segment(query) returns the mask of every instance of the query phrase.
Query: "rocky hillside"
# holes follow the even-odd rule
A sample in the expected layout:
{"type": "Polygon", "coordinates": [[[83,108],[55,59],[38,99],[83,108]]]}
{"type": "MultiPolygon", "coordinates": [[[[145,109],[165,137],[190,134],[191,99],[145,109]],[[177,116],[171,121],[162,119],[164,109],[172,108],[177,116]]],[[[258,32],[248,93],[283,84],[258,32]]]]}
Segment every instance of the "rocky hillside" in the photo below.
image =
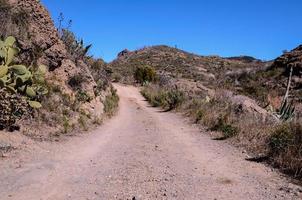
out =
{"type": "Polygon", "coordinates": [[[250,154],[256,156],[251,160],[260,161],[265,161],[298,178],[302,178],[301,151],[301,125],[300,121],[301,111],[301,88],[300,84],[301,78],[301,46],[285,54],[273,61],[266,62],[247,56],[224,58],[217,56],[199,56],[177,49],[165,46],[154,46],[131,52],[127,50],[122,51],[116,60],[109,64],[113,72],[113,78],[128,83],[134,83],[138,80],[137,75],[146,78],[147,82],[137,81],[144,84],[142,93],[152,106],[159,106],[167,111],[174,110],[179,111],[191,118],[194,123],[202,125],[212,132],[212,136],[218,136],[214,139],[220,140],[229,139],[234,145],[244,147],[250,154]],[[294,66],[293,83],[289,93],[289,101],[294,102],[280,109],[286,91],[290,66],[294,66]],[[149,78],[152,73],[151,67],[157,72],[157,78],[149,78]],[[293,115],[293,104],[296,108],[293,115]]]}
{"type": "Polygon", "coordinates": [[[279,106],[282,99],[286,91],[288,78],[290,74],[290,69],[293,65],[293,76],[290,89],[290,93],[291,99],[297,104],[299,112],[301,111],[300,104],[302,100],[302,93],[301,89],[302,83],[301,75],[302,57],[302,47],[300,46],[291,51],[286,53],[277,58],[268,65],[268,67],[255,73],[246,73],[239,76],[237,75],[232,77],[229,82],[229,86],[244,94],[252,97],[258,100],[263,106],[269,104],[276,108],[279,106]]]}
{"type": "MultiPolygon", "coordinates": [[[[101,60],[94,60],[83,57],[76,62],[70,57],[71,53],[67,51],[66,45],[61,39],[48,12],[38,0],[0,0],[0,21],[1,27],[0,34],[3,39],[9,36],[14,36],[17,40],[16,46],[21,50],[12,63],[35,67],[42,64],[48,67],[45,86],[49,92],[45,95],[37,98],[42,103],[42,108],[37,110],[26,106],[25,111],[21,116],[7,116],[2,113],[0,117],[0,121],[3,122],[0,127],[7,130],[15,129],[20,130],[24,134],[36,139],[46,139],[70,132],[75,129],[87,130],[91,123],[98,124],[105,118],[104,107],[110,102],[106,102],[115,93],[107,79],[101,60]],[[12,118],[11,122],[4,121],[7,118],[12,118]]],[[[0,100],[2,104],[10,105],[10,102],[5,102],[10,94],[3,88],[1,88],[0,100]]]]}
{"type": "Polygon", "coordinates": [[[201,56],[186,52],[179,49],[173,48],[166,46],[154,46],[145,48],[132,52],[125,50],[118,54],[118,58],[108,65],[112,68],[114,79],[119,76],[125,82],[134,82],[133,75],[136,68],[143,65],[147,65],[152,67],[161,75],[167,76],[175,82],[180,82],[181,87],[185,85],[187,90],[209,90],[217,88],[224,88],[231,89],[239,93],[245,93],[243,92],[239,92],[245,90],[241,84],[239,79],[247,74],[253,74],[266,69],[270,66],[271,62],[264,62],[255,58],[246,56],[225,58],[217,56],[201,56]]]}
{"type": "MultiPolygon", "coordinates": [[[[302,87],[302,45],[299,46],[291,51],[284,54],[276,59],[272,66],[271,70],[277,69],[281,69],[283,72],[283,74],[281,75],[288,76],[290,71],[291,66],[293,66],[293,89],[296,90],[300,90],[302,87]]],[[[300,95],[299,95],[300,97],[302,96],[300,95]]]]}
{"type": "Polygon", "coordinates": [[[125,50],[118,54],[118,58],[108,65],[112,68],[114,79],[121,79],[121,81],[131,83],[135,82],[133,75],[136,68],[144,65],[151,66],[156,70],[158,74],[167,76],[175,82],[180,82],[180,85],[187,86],[186,89],[192,90],[196,90],[200,89],[209,90],[218,88],[222,88],[230,90],[236,93],[248,96],[256,100],[260,106],[264,106],[271,104],[276,108],[280,103],[286,89],[290,65],[295,65],[293,83],[291,92],[296,100],[300,102],[301,92],[301,65],[301,46],[285,54],[273,61],[265,62],[255,58],[247,56],[232,57],[226,58],[215,56],[201,56],[190,53],[174,48],[166,46],[153,46],[134,51],[125,50]]]}
{"type": "MultiPolygon", "coordinates": [[[[221,77],[225,77],[226,74],[242,70],[248,70],[252,71],[264,67],[265,63],[252,58],[247,59],[247,57],[228,58],[224,58],[217,56],[200,56],[177,49],[166,46],[153,46],[131,52],[127,50],[122,51],[118,56],[110,65],[114,71],[119,72],[123,75],[131,79],[131,75],[135,68],[142,65],[148,65],[153,67],[160,73],[164,73],[176,78],[182,78],[189,79],[193,81],[200,81],[209,85],[215,84],[219,81],[221,77]]],[[[130,79],[125,81],[131,81],[130,79]]]]}

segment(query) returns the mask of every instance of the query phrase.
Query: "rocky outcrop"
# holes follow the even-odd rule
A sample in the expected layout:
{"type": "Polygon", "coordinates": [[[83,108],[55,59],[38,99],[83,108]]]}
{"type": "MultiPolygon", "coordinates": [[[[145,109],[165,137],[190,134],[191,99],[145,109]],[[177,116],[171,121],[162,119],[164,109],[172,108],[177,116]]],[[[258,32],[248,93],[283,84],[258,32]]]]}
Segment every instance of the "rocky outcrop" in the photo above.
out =
{"type": "Polygon", "coordinates": [[[283,79],[287,78],[289,75],[291,67],[293,67],[292,87],[294,94],[295,98],[297,99],[301,99],[301,93],[298,92],[301,91],[302,85],[302,45],[301,45],[289,52],[284,53],[284,54],[276,59],[271,68],[271,70],[278,69],[280,69],[284,71],[283,75],[283,79]]]}
{"type": "Polygon", "coordinates": [[[59,38],[57,31],[49,14],[47,10],[41,5],[40,1],[34,0],[8,0],[8,2],[11,7],[11,12],[20,13],[22,10],[22,13],[26,13],[28,37],[18,37],[18,41],[22,50],[24,59],[27,58],[38,57],[38,62],[42,63],[48,66],[51,71],[61,66],[63,59],[67,58],[67,55],[64,44],[62,42],[59,38]]]}
{"type": "Polygon", "coordinates": [[[122,57],[127,55],[131,52],[127,49],[124,49],[124,50],[119,53],[118,52],[118,57],[122,57]]]}
{"type": "Polygon", "coordinates": [[[34,0],[8,0],[10,6],[13,12],[20,12],[20,9],[27,14],[28,31],[30,38],[25,39],[21,37],[17,38],[22,50],[21,57],[22,60],[31,59],[37,59],[38,64],[43,64],[49,67],[50,73],[51,75],[55,75],[56,79],[67,93],[73,93],[67,83],[70,78],[75,75],[78,74],[85,77],[85,84],[82,89],[86,91],[89,95],[94,96],[93,89],[96,85],[87,65],[80,60],[75,64],[69,57],[64,44],[59,37],[57,29],[56,29],[48,11],[41,5],[40,1],[34,0]]]}
{"type": "MultiPolygon", "coordinates": [[[[10,15],[12,20],[17,18],[25,24],[26,28],[21,27],[19,21],[11,20],[7,22],[5,31],[0,31],[0,35],[6,36],[11,35],[16,37],[18,41],[18,46],[21,51],[16,62],[28,65],[38,65],[43,64],[49,67],[49,71],[46,78],[49,91],[47,98],[41,99],[43,108],[39,110],[38,117],[23,117],[20,123],[22,132],[35,138],[42,139],[54,133],[61,132],[65,133],[74,127],[81,126],[86,129],[88,124],[94,121],[98,121],[104,117],[103,104],[107,95],[112,93],[109,83],[98,87],[95,77],[100,77],[101,69],[97,76],[93,76],[91,68],[87,63],[80,59],[75,62],[71,57],[64,44],[61,40],[57,30],[54,25],[49,13],[38,0],[0,0],[8,4],[2,9],[7,11],[3,15],[10,15]],[[81,79],[75,81],[77,85],[76,88],[69,84],[71,79],[81,79]]],[[[97,63],[92,60],[91,63],[97,63]]]]}
{"type": "Polygon", "coordinates": [[[292,65],[294,68],[294,75],[301,77],[302,73],[302,45],[301,45],[289,52],[284,53],[284,54],[276,59],[273,65],[273,67],[277,67],[286,68],[287,71],[289,71],[289,69],[292,65]]]}

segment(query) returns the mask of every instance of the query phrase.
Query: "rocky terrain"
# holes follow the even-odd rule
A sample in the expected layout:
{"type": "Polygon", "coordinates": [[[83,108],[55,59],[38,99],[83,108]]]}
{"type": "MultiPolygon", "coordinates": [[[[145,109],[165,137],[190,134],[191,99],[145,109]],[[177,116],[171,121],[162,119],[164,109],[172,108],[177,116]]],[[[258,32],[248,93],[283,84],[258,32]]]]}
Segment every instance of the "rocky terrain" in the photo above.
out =
{"type": "Polygon", "coordinates": [[[205,125],[209,130],[221,132],[217,139],[227,139],[236,146],[244,147],[252,155],[261,160],[269,161],[274,166],[281,167],[284,171],[292,173],[297,177],[301,177],[301,164],[299,164],[301,147],[300,115],[301,111],[301,92],[299,84],[301,77],[300,71],[301,59],[301,46],[287,53],[272,61],[266,62],[247,56],[224,58],[217,56],[200,56],[167,46],[153,46],[131,52],[127,50],[122,51],[116,60],[109,64],[113,72],[113,78],[125,83],[136,84],[141,83],[145,86],[142,93],[153,106],[160,106],[168,110],[175,110],[180,111],[191,118],[194,123],[205,125]],[[289,98],[291,103],[287,110],[290,111],[294,104],[295,110],[295,122],[281,121],[276,117],[281,108],[282,102],[287,88],[291,65],[294,65],[292,82],[289,88],[289,98]],[[146,82],[138,81],[135,75],[140,66],[147,66],[153,68],[157,74],[155,78],[146,82]]]}
{"type": "Polygon", "coordinates": [[[29,151],[23,153],[21,157],[14,158],[0,163],[0,197],[5,200],[38,200],[42,198],[46,200],[87,199],[142,199],[150,200],[191,199],[195,200],[204,199],[228,199],[236,200],[246,199],[250,200],[269,199],[281,200],[286,199],[296,200],[301,199],[302,192],[301,187],[292,183],[276,171],[259,163],[245,161],[246,154],[222,141],[212,141],[204,129],[201,133],[199,128],[190,124],[180,115],[169,112],[164,112],[160,109],[150,107],[141,95],[137,87],[116,84],[120,100],[120,108],[117,115],[102,126],[88,134],[53,144],[44,143],[35,148],[35,152],[29,151]]]}
{"type": "MultiPolygon", "coordinates": [[[[39,1],[33,0],[1,0],[0,5],[0,13],[1,17],[0,22],[2,28],[0,34],[3,39],[13,35],[17,40],[17,47],[21,50],[13,62],[27,66],[37,66],[42,64],[47,66],[46,81],[43,86],[47,88],[48,92],[45,96],[38,97],[42,105],[42,109],[33,109],[25,105],[26,112],[21,117],[18,117],[15,123],[7,125],[1,124],[3,131],[16,129],[24,135],[36,140],[57,140],[58,136],[68,134],[76,130],[81,131],[88,130],[91,125],[100,125],[107,115],[104,111],[111,112],[115,109],[116,104],[110,101],[114,98],[110,98],[116,94],[114,90],[107,79],[107,73],[103,70],[104,66],[102,60],[96,60],[83,56],[75,61],[67,49],[67,44],[63,41],[48,12],[39,1]]],[[[6,96],[9,95],[5,89],[1,89],[1,104],[5,103],[10,104],[6,96]]],[[[2,142],[10,142],[9,138],[2,136],[6,134],[1,132],[2,142]]],[[[10,117],[4,114],[6,113],[1,111],[1,120],[10,117]]]]}
{"type": "Polygon", "coordinates": [[[231,90],[237,93],[251,97],[256,100],[258,104],[264,106],[270,103],[274,104],[271,100],[277,96],[281,97],[285,92],[289,70],[291,64],[297,65],[294,75],[292,88],[295,98],[300,98],[299,82],[300,78],[299,63],[301,63],[301,46],[287,53],[272,61],[264,61],[248,56],[244,56],[225,58],[217,56],[201,56],[183,51],[182,50],[166,46],[153,46],[137,50],[133,52],[125,50],[118,54],[118,58],[108,65],[116,72],[113,78],[121,74],[121,81],[130,83],[135,81],[133,78],[133,73],[138,66],[147,65],[154,67],[158,74],[163,74],[178,81],[189,82],[192,87],[197,84],[199,88],[207,88],[212,89],[219,88],[223,88],[231,90]]]}
{"type": "Polygon", "coordinates": [[[113,62],[107,63],[100,58],[96,59],[89,55],[91,45],[87,45],[67,28],[56,28],[46,8],[37,0],[0,0],[0,165],[1,169],[0,194],[5,199],[57,199],[95,199],[99,198],[112,199],[199,199],[203,197],[214,199],[301,199],[301,188],[262,163],[266,163],[301,182],[302,178],[302,128],[301,117],[302,109],[301,98],[302,46],[284,54],[272,61],[264,61],[248,56],[241,56],[225,58],[218,56],[201,56],[178,49],[162,45],[147,47],[133,51],[123,50],[113,62]],[[169,111],[180,112],[180,115],[169,111]],[[111,121],[103,122],[112,117],[111,121]],[[89,135],[79,133],[89,132],[89,135]]]}

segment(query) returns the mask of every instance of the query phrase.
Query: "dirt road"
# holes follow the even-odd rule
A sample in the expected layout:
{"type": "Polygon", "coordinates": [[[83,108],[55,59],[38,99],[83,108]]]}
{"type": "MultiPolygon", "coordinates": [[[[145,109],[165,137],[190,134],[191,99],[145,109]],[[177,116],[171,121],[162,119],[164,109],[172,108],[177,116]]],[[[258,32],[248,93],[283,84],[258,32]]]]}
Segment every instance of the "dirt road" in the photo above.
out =
{"type": "Polygon", "coordinates": [[[222,142],[213,141],[205,134],[200,133],[199,129],[190,125],[181,117],[173,113],[164,113],[157,109],[149,107],[136,88],[128,86],[116,86],[120,97],[120,109],[117,116],[107,122],[97,130],[91,133],[71,138],[64,142],[50,144],[41,144],[39,151],[25,152],[24,157],[0,161],[0,200],[87,200],[136,199],[141,200],[152,199],[168,199],[193,200],[206,199],[216,200],[225,199],[240,200],[253,199],[257,200],[264,199],[301,199],[300,188],[290,183],[275,172],[261,164],[244,161],[244,155],[234,148],[222,142]]]}

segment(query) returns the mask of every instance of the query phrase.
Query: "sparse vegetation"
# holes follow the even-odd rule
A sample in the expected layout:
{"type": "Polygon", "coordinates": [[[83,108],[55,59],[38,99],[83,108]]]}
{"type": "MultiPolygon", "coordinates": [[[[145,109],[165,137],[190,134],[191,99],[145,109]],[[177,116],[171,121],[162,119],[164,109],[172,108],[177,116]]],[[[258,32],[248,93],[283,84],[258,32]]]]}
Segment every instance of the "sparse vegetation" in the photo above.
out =
{"type": "Polygon", "coordinates": [[[235,126],[235,122],[231,120],[232,118],[236,119],[231,112],[229,104],[223,100],[219,99],[213,99],[209,102],[206,98],[190,97],[186,95],[182,92],[176,89],[167,89],[159,88],[158,86],[152,85],[144,88],[141,92],[145,98],[149,101],[152,106],[158,107],[162,107],[168,111],[174,109],[178,108],[182,111],[186,113],[193,119],[195,123],[201,123],[207,126],[210,130],[217,131],[221,131],[224,135],[219,139],[226,139],[234,136],[240,132],[239,128],[235,126]]]}
{"type": "Polygon", "coordinates": [[[77,40],[75,35],[74,34],[74,33],[67,29],[63,29],[61,38],[64,43],[69,54],[72,59],[76,62],[79,60],[83,60],[88,53],[92,46],[91,44],[86,46],[85,47],[84,42],[81,38],[81,40],[77,40]]]}
{"type": "Polygon", "coordinates": [[[203,118],[205,114],[203,110],[202,109],[198,109],[195,114],[195,123],[199,123],[203,118]]]}
{"type": "Polygon", "coordinates": [[[70,58],[75,62],[77,62],[80,60],[85,60],[85,57],[86,59],[88,53],[92,46],[92,44],[85,46],[84,43],[83,39],[78,40],[76,36],[70,29],[70,28],[72,24],[72,20],[69,20],[67,26],[68,27],[63,27],[64,18],[63,13],[60,13],[59,19],[59,25],[58,29],[59,35],[65,46],[70,58]]]}
{"type": "Polygon", "coordinates": [[[28,104],[24,98],[21,95],[17,94],[12,94],[5,89],[0,89],[0,103],[1,101],[0,108],[1,112],[0,113],[0,130],[7,128],[11,131],[12,131],[19,128],[14,124],[23,116],[30,113],[30,110],[28,104]]]}
{"type": "Polygon", "coordinates": [[[104,106],[104,113],[108,116],[113,116],[117,109],[119,100],[117,93],[111,86],[109,76],[113,82],[138,83],[144,86],[141,92],[153,107],[161,107],[166,111],[175,110],[183,112],[192,118],[193,123],[205,125],[214,134],[219,134],[219,139],[227,139],[231,142],[248,148],[257,153],[262,153],[268,156],[270,163],[302,180],[302,127],[301,122],[297,122],[301,113],[302,92],[301,75],[301,46],[292,52],[287,52],[273,63],[259,60],[246,56],[227,58],[216,56],[200,56],[177,49],[166,46],[147,47],[133,52],[127,51],[121,52],[116,60],[108,64],[101,59],[95,59],[88,53],[93,45],[87,45],[70,30],[71,20],[65,28],[62,24],[64,18],[62,14],[57,34],[53,27],[46,27],[52,24],[49,16],[30,7],[38,1],[32,1],[29,8],[21,6],[12,8],[8,0],[0,0],[0,130],[6,129],[11,131],[20,129],[18,121],[28,116],[28,125],[37,121],[35,129],[42,127],[40,122],[49,127],[55,127],[56,134],[65,134],[76,128],[80,128],[85,131],[93,124],[102,124],[104,117],[95,114],[84,107],[93,108],[95,102],[101,99],[104,106]],[[221,90],[233,93],[228,96],[244,95],[254,99],[261,108],[267,109],[268,113],[257,113],[252,107],[249,113],[240,105],[235,104],[227,95],[220,95],[221,90]],[[279,107],[274,106],[269,98],[274,93],[279,107]],[[285,97],[281,103],[277,100],[285,93],[285,97]],[[269,118],[271,113],[280,121],[269,118]],[[36,63],[47,63],[48,67],[36,63]],[[46,73],[49,80],[45,81],[46,73]],[[284,81],[289,77],[288,84],[284,81]],[[108,95],[104,98],[103,91],[108,95]],[[57,76],[59,80],[52,80],[57,76]]]}
{"type": "Polygon", "coordinates": [[[152,82],[155,80],[156,74],[155,69],[149,66],[139,66],[141,67],[137,67],[136,72],[135,70],[134,77],[135,79],[138,83],[143,84],[147,83],[152,82]]]}
{"type": "Polygon", "coordinates": [[[221,131],[223,134],[224,135],[220,138],[218,139],[224,140],[222,139],[227,139],[235,136],[239,132],[238,128],[233,125],[229,123],[228,122],[228,115],[222,116],[223,115],[219,116],[218,120],[214,126],[210,128],[210,130],[215,131],[221,131]]]}
{"type": "MultiPolygon", "coordinates": [[[[297,59],[288,59],[289,53],[273,62],[266,62],[247,56],[224,58],[217,56],[200,56],[188,53],[178,49],[165,46],[153,46],[144,48],[131,52],[122,52],[118,58],[109,65],[114,73],[120,74],[124,83],[132,83],[136,81],[144,85],[143,78],[133,78],[132,74],[142,75],[136,71],[142,66],[149,66],[155,69],[158,74],[155,82],[145,85],[141,92],[144,97],[149,101],[152,106],[161,107],[167,110],[177,109],[192,118],[193,122],[205,125],[219,139],[228,139],[236,145],[243,146],[255,155],[267,154],[270,147],[267,142],[272,134],[271,130],[276,126],[276,121],[289,121],[301,115],[301,107],[296,106],[301,104],[301,83],[299,82],[301,73],[301,65],[296,62],[301,54],[301,45],[291,55],[297,59]],[[291,62],[286,66],[281,64],[291,62]],[[178,91],[183,91],[181,95],[178,91]],[[284,93],[288,98],[284,98],[284,93]],[[288,84],[285,83],[288,78],[288,84]]],[[[279,167],[286,166],[285,161],[279,167]]]]}
{"type": "MultiPolygon", "coordinates": [[[[217,131],[222,134],[214,139],[224,140],[230,138],[234,138],[233,140],[242,144],[249,149],[253,150],[256,154],[268,154],[271,161],[274,165],[289,173],[293,174],[296,178],[301,178],[302,173],[301,162],[302,139],[301,124],[292,122],[279,125],[275,128],[273,123],[259,120],[258,116],[252,116],[242,112],[240,108],[232,106],[222,95],[209,99],[206,97],[193,97],[185,96],[183,102],[178,106],[180,111],[185,113],[194,120],[195,123],[200,123],[206,126],[210,131],[217,131]]],[[[168,104],[166,100],[169,89],[165,89],[156,85],[148,85],[143,88],[141,92],[145,98],[149,101],[152,106],[159,106],[164,107],[168,104]]]]}
{"type": "Polygon", "coordinates": [[[77,101],[82,102],[89,102],[93,99],[92,98],[89,94],[86,94],[88,93],[82,90],[78,90],[80,91],[77,91],[76,96],[77,101]]]}
{"type": "Polygon", "coordinates": [[[117,94],[117,91],[113,88],[111,88],[111,94],[106,96],[104,103],[104,111],[109,117],[113,116],[113,115],[117,109],[119,100],[119,98],[117,94]]]}
{"type": "Polygon", "coordinates": [[[82,114],[81,113],[78,119],[78,122],[80,126],[83,131],[88,131],[89,130],[88,126],[87,122],[88,124],[88,117],[86,115],[82,114]]]}
{"type": "Polygon", "coordinates": [[[159,89],[159,88],[155,86],[151,86],[149,87],[145,87],[141,92],[144,97],[150,102],[152,106],[157,107],[162,107],[168,111],[178,108],[184,101],[185,97],[184,92],[181,91],[176,88],[168,89],[159,89]]]}
{"type": "Polygon", "coordinates": [[[68,82],[68,85],[74,90],[78,90],[82,88],[82,83],[86,82],[86,78],[82,75],[80,74],[76,74],[73,76],[71,76],[68,82]]]}
{"type": "Polygon", "coordinates": [[[301,123],[297,122],[286,122],[279,125],[273,129],[268,141],[269,145],[269,154],[272,162],[274,166],[281,168],[285,172],[289,173],[293,175],[297,178],[302,178],[302,127],[301,123]]]}
{"type": "Polygon", "coordinates": [[[63,133],[65,134],[69,132],[70,132],[71,128],[71,126],[68,116],[64,115],[63,116],[63,133]]]}
{"type": "Polygon", "coordinates": [[[185,96],[183,91],[181,91],[176,87],[167,91],[166,95],[166,99],[165,100],[167,103],[167,111],[169,111],[177,108],[184,102],[185,96]]]}

